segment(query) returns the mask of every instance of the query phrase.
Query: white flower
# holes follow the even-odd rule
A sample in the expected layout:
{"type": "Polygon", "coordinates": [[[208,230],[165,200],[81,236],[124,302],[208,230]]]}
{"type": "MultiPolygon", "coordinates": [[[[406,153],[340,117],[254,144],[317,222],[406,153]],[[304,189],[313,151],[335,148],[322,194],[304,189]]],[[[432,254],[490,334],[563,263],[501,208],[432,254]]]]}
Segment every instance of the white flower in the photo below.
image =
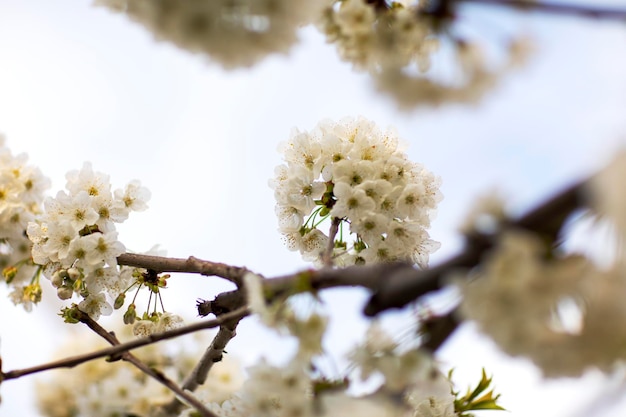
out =
{"type": "Polygon", "coordinates": [[[338,182],[335,186],[333,190],[334,195],[337,197],[337,201],[331,210],[330,214],[334,217],[341,218],[359,219],[368,215],[375,209],[376,205],[375,201],[372,198],[368,197],[365,191],[351,186],[347,183],[343,182],[338,182]]]}
{"type": "Polygon", "coordinates": [[[124,190],[115,190],[115,198],[123,203],[123,207],[128,210],[137,211],[143,211],[148,208],[147,201],[150,199],[151,195],[150,191],[145,187],[141,186],[141,184],[138,180],[134,180],[127,184],[124,190]]]}
{"type": "Polygon", "coordinates": [[[90,295],[78,304],[79,309],[84,312],[88,314],[93,320],[97,321],[101,315],[109,316],[113,311],[112,307],[105,298],[104,294],[100,293],[95,295],[90,295]]]}
{"type": "Polygon", "coordinates": [[[304,364],[297,360],[293,360],[281,368],[262,362],[248,369],[249,377],[245,382],[241,392],[241,398],[245,406],[249,411],[246,415],[263,416],[275,416],[280,417],[299,416],[306,417],[312,414],[312,403],[308,395],[311,383],[309,377],[303,368],[304,364]]]}
{"type": "Polygon", "coordinates": [[[126,220],[129,215],[129,211],[120,200],[115,200],[111,194],[107,195],[101,195],[95,196],[92,200],[92,206],[99,216],[99,218],[96,223],[100,232],[107,232],[115,230],[115,226],[114,223],[120,223],[126,220]]]}
{"type": "Polygon", "coordinates": [[[93,264],[86,262],[87,256],[92,254],[95,250],[96,242],[90,234],[86,236],[79,236],[71,241],[67,257],[62,260],[62,264],[67,267],[69,267],[76,263],[82,267],[93,264]]]}
{"type": "Polygon", "coordinates": [[[86,261],[91,265],[97,265],[104,263],[110,266],[117,266],[117,257],[126,251],[123,244],[117,240],[118,232],[109,232],[107,233],[94,233],[83,238],[94,242],[90,245],[94,248],[86,255],[86,261]]]}
{"type": "Polygon", "coordinates": [[[423,374],[423,376],[413,383],[407,395],[407,402],[413,406],[416,411],[416,415],[427,417],[456,417],[455,409],[454,405],[455,397],[452,393],[453,386],[450,380],[446,378],[443,374],[433,367],[423,374]]]}
{"type": "Polygon", "coordinates": [[[302,253],[305,260],[314,261],[318,260],[322,252],[327,248],[328,244],[328,237],[324,233],[317,229],[313,229],[305,233],[301,240],[300,239],[299,249],[302,253]]]}
{"type": "Polygon", "coordinates": [[[408,184],[398,198],[397,208],[400,219],[409,218],[419,218],[421,210],[427,209],[428,207],[424,205],[425,193],[426,191],[423,184],[408,184]]]}
{"type": "Polygon", "coordinates": [[[23,186],[20,195],[20,200],[26,205],[38,207],[41,203],[43,194],[50,186],[50,180],[42,174],[39,168],[31,166],[23,166],[20,172],[19,180],[20,180],[23,186]]]}
{"type": "Polygon", "coordinates": [[[279,231],[284,233],[288,233],[299,232],[299,231],[303,224],[304,214],[303,212],[292,206],[279,205],[275,206],[275,211],[278,218],[279,227],[279,231]]]}
{"type": "Polygon", "coordinates": [[[314,181],[314,177],[307,171],[296,168],[290,172],[290,177],[283,185],[285,186],[276,190],[275,194],[279,204],[290,206],[307,213],[311,211],[316,205],[314,201],[320,198],[326,188],[324,183],[318,181],[314,181]]]}
{"type": "Polygon", "coordinates": [[[133,328],[133,335],[140,337],[145,337],[150,335],[156,332],[157,326],[153,321],[149,320],[139,320],[134,323],[133,328]]]}
{"type": "Polygon", "coordinates": [[[66,184],[66,189],[73,195],[79,194],[81,191],[85,191],[88,195],[93,197],[110,195],[110,181],[108,175],[98,172],[94,172],[90,163],[86,161],[80,171],[75,170],[71,171],[66,174],[67,183],[66,184]]]}
{"type": "Polygon", "coordinates": [[[298,338],[299,344],[298,354],[305,360],[323,352],[322,343],[322,339],[327,327],[328,319],[329,318],[316,313],[312,313],[305,319],[298,319],[290,320],[287,325],[291,334],[298,338]]]}
{"type": "Polygon", "coordinates": [[[381,179],[373,179],[375,180],[368,179],[357,185],[354,189],[359,189],[364,191],[366,195],[372,199],[375,202],[376,206],[380,206],[386,196],[391,192],[393,187],[392,184],[385,180],[381,179]]]}
{"type": "Polygon", "coordinates": [[[95,293],[104,292],[108,294],[113,298],[124,291],[130,284],[130,282],[124,281],[120,272],[117,267],[106,266],[99,266],[90,272],[85,278],[87,289],[90,293],[95,293]]]}
{"type": "Polygon", "coordinates": [[[42,246],[43,251],[49,259],[56,262],[64,260],[68,257],[72,241],[79,238],[79,236],[75,229],[67,222],[63,223],[51,223],[46,229],[47,238],[42,246]]]}
{"type": "Polygon", "coordinates": [[[355,36],[364,35],[371,31],[371,27],[375,21],[376,17],[374,8],[369,6],[363,1],[348,0],[341,4],[336,17],[337,23],[342,29],[346,36],[355,36]]]}
{"type": "Polygon", "coordinates": [[[201,389],[201,393],[206,396],[206,400],[214,402],[223,402],[229,398],[242,387],[244,380],[244,374],[240,363],[230,355],[224,355],[221,361],[214,364],[206,380],[201,389]]]}
{"type": "Polygon", "coordinates": [[[184,326],[184,321],[182,317],[178,315],[169,312],[165,312],[160,315],[157,324],[156,328],[156,332],[163,332],[168,330],[172,330],[184,326]]]}
{"type": "Polygon", "coordinates": [[[94,225],[99,218],[99,215],[92,206],[92,197],[85,191],[80,191],[79,193],[66,199],[62,197],[60,200],[64,205],[64,220],[68,220],[74,229],[78,232],[86,226],[94,225]]]}
{"type": "Polygon", "coordinates": [[[310,135],[306,132],[301,132],[297,129],[294,129],[288,142],[279,144],[279,152],[284,153],[284,159],[290,167],[293,166],[301,167],[311,172],[311,176],[315,177],[319,176],[321,170],[322,156],[322,149],[321,145],[314,136],[310,135]]]}
{"type": "Polygon", "coordinates": [[[387,240],[377,239],[367,243],[369,247],[359,252],[359,256],[367,263],[380,263],[398,261],[398,257],[395,251],[396,247],[392,247],[387,240]]]}
{"type": "Polygon", "coordinates": [[[361,216],[351,222],[350,229],[353,233],[360,235],[366,242],[375,242],[382,239],[382,235],[388,231],[390,222],[389,217],[383,214],[379,214],[374,211],[361,216]]]}
{"type": "Polygon", "coordinates": [[[381,168],[368,160],[358,160],[356,161],[351,159],[349,160],[342,160],[333,165],[332,177],[331,178],[334,183],[344,182],[352,187],[360,184],[368,179],[372,179],[375,177],[375,173],[381,168]]]}

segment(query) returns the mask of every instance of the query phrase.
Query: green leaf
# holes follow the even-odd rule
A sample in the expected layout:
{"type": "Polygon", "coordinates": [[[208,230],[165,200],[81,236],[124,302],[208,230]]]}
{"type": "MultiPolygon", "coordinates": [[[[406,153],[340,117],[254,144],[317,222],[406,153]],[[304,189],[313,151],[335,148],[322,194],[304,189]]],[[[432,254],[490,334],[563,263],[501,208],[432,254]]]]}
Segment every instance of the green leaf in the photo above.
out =
{"type": "MultiPolygon", "coordinates": [[[[496,403],[500,395],[494,395],[494,390],[487,391],[492,383],[492,378],[488,378],[484,369],[482,371],[481,379],[477,385],[473,390],[468,389],[466,395],[459,397],[460,392],[452,392],[457,397],[454,402],[456,412],[462,417],[468,417],[472,414],[466,414],[465,411],[480,410],[506,410],[496,403]]],[[[451,371],[449,375],[451,376],[451,371]]]]}

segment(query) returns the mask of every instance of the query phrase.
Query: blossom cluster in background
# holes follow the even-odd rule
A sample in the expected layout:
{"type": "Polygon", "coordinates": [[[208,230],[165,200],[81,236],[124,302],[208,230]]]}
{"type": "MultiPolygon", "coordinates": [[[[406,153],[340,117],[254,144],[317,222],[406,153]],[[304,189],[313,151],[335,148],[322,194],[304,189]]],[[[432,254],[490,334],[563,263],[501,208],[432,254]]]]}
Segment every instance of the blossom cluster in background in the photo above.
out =
{"type": "Polygon", "coordinates": [[[392,96],[401,108],[412,108],[419,105],[452,102],[477,102],[506,73],[524,62],[530,50],[528,40],[511,34],[499,47],[505,57],[499,65],[486,57],[479,42],[452,29],[457,19],[452,12],[438,9],[429,2],[421,1],[315,0],[192,0],[186,1],[164,0],[95,0],[94,4],[126,15],[152,32],[156,39],[170,42],[183,49],[204,55],[226,68],[249,67],[272,53],[286,54],[298,40],[298,29],[303,26],[313,24],[325,35],[328,42],[335,44],[341,58],[353,64],[356,69],[369,72],[379,90],[392,96]],[[451,63],[454,70],[452,76],[446,79],[427,73],[435,56],[451,63]],[[440,53],[440,45],[442,50],[454,51],[440,53]]]}
{"type": "Polygon", "coordinates": [[[324,1],[293,0],[189,0],[185,1],[171,0],[96,0],[95,4],[124,13],[153,32],[156,38],[170,41],[182,48],[198,53],[204,53],[227,68],[252,65],[270,53],[287,53],[298,39],[297,30],[301,25],[313,22],[320,12],[324,1]]]}
{"type": "Polygon", "coordinates": [[[421,105],[437,105],[449,102],[476,102],[497,83],[504,74],[525,62],[530,50],[528,39],[514,37],[506,41],[502,49],[506,58],[497,68],[485,57],[480,43],[451,29],[452,16],[450,12],[443,9],[439,10],[434,2],[422,1],[391,1],[343,0],[326,7],[319,25],[330,43],[334,43],[342,59],[354,64],[356,69],[369,72],[379,91],[391,95],[401,108],[411,108],[421,105]],[[442,58],[446,55],[442,50],[451,50],[450,59],[455,74],[447,79],[428,72],[435,56],[442,58]]]}
{"type": "MultiPolygon", "coordinates": [[[[415,349],[412,343],[400,343],[376,321],[370,326],[363,342],[355,346],[348,355],[350,366],[345,370],[330,374],[315,365],[325,353],[322,347],[328,319],[321,311],[321,305],[314,302],[306,312],[284,299],[267,301],[263,292],[261,276],[250,273],[245,276],[246,294],[252,309],[270,329],[296,340],[298,347],[282,364],[274,364],[262,359],[243,371],[238,361],[226,353],[221,361],[213,365],[207,379],[193,395],[220,417],[292,417],[326,417],[356,413],[360,416],[414,417],[421,416],[453,417],[466,416],[457,405],[457,395],[449,378],[439,371],[437,364],[428,353],[415,349]],[[349,389],[356,380],[367,381],[373,389],[370,393],[359,397],[350,394],[349,389]]],[[[50,417],[71,417],[75,416],[108,417],[130,414],[138,416],[160,415],[160,407],[170,403],[175,397],[167,388],[121,361],[113,362],[101,360],[89,362],[73,370],[70,378],[67,370],[55,371],[47,379],[38,382],[38,406],[43,415],[50,417]]],[[[198,334],[191,343],[163,344],[150,345],[137,350],[136,355],[144,362],[157,369],[177,384],[190,374],[207,340],[198,334]]],[[[180,411],[179,417],[194,417],[198,412],[190,407],[180,411]]],[[[485,390],[489,384],[488,380],[477,393],[485,390]]],[[[128,332],[122,328],[121,335],[128,332]]]]}
{"type": "Polygon", "coordinates": [[[5,137],[0,134],[0,263],[5,281],[11,289],[10,297],[15,304],[21,304],[28,310],[32,309],[32,304],[38,302],[41,298],[41,289],[38,283],[38,267],[31,262],[31,244],[25,234],[28,223],[32,221],[40,214],[44,196],[44,192],[50,185],[49,179],[43,176],[39,169],[27,164],[27,156],[23,154],[14,156],[5,145],[5,137]]]}
{"type": "MultiPolygon", "coordinates": [[[[505,353],[530,358],[548,377],[579,376],[592,367],[608,373],[626,359],[623,347],[626,343],[626,333],[621,326],[614,325],[626,320],[623,296],[626,292],[626,265],[623,261],[624,219],[626,204],[619,191],[626,171],[626,154],[622,150],[607,167],[585,184],[588,208],[586,215],[594,217],[595,227],[603,223],[611,224],[614,239],[605,239],[594,252],[603,254],[601,260],[589,250],[567,250],[553,242],[548,242],[541,236],[526,230],[514,229],[505,231],[498,236],[496,246],[470,275],[470,280],[463,279],[461,286],[463,297],[461,312],[463,318],[476,321],[480,329],[492,338],[505,353]]],[[[494,210],[495,204],[493,200],[483,206],[486,216],[503,213],[502,208],[494,210]]]]}
{"type": "MultiPolygon", "coordinates": [[[[295,354],[282,365],[278,366],[262,361],[248,369],[248,376],[240,391],[224,402],[210,404],[211,410],[222,417],[243,417],[247,416],[270,417],[325,417],[347,415],[401,417],[425,416],[452,417],[457,416],[452,384],[437,368],[435,363],[427,353],[400,344],[377,323],[372,324],[367,333],[364,342],[356,346],[349,355],[352,371],[344,374],[327,375],[315,366],[317,359],[324,353],[322,349],[327,319],[314,310],[308,314],[299,312],[287,302],[275,300],[268,304],[262,291],[262,277],[250,273],[245,276],[247,298],[254,313],[259,314],[263,322],[275,330],[296,338],[299,346],[295,354]],[[369,381],[378,387],[368,395],[356,397],[347,392],[353,380],[369,381]]],[[[194,415],[192,410],[186,410],[181,417],[190,417],[194,415]]]]}
{"type": "Polygon", "coordinates": [[[276,168],[276,177],[269,183],[274,190],[279,227],[289,250],[300,250],[304,259],[321,263],[324,251],[330,246],[333,262],[338,265],[362,264],[391,261],[408,261],[425,267],[431,253],[440,246],[430,238],[427,231],[437,204],[442,198],[439,188],[440,180],[424,167],[409,160],[399,144],[397,134],[392,130],[382,131],[372,122],[363,118],[347,118],[338,122],[323,121],[310,132],[294,130],[289,140],[280,146],[286,163],[276,168]],[[338,223],[338,231],[329,244],[329,235],[321,231],[320,226],[329,224],[325,220],[338,223]]]}
{"type": "Polygon", "coordinates": [[[375,71],[387,68],[402,68],[414,62],[423,73],[429,68],[431,55],[438,47],[438,42],[430,22],[420,17],[418,11],[424,6],[419,4],[407,8],[397,2],[394,7],[381,9],[376,3],[359,0],[346,0],[337,4],[327,7],[323,14],[320,25],[329,42],[335,43],[341,58],[354,64],[357,69],[375,71]]]}
{"type": "MultiPolygon", "coordinates": [[[[47,417],[72,417],[79,416],[92,417],[145,416],[153,415],[156,408],[171,401],[175,397],[168,388],[123,361],[111,362],[99,360],[89,362],[71,370],[54,371],[49,376],[38,381],[37,388],[37,401],[40,412],[47,417]]],[[[189,374],[208,342],[207,338],[198,336],[191,343],[163,344],[150,345],[135,351],[136,355],[151,366],[156,368],[173,381],[179,382],[189,374]]],[[[244,379],[243,370],[238,360],[230,355],[225,355],[223,360],[213,366],[205,383],[197,390],[196,395],[206,403],[226,401],[236,391],[240,389],[244,379]]],[[[84,343],[80,348],[93,350],[105,347],[102,343],[84,343]]],[[[64,349],[60,353],[65,356],[68,351],[75,351],[75,345],[64,349]]],[[[124,328],[117,333],[124,335],[128,333],[124,328]]]]}

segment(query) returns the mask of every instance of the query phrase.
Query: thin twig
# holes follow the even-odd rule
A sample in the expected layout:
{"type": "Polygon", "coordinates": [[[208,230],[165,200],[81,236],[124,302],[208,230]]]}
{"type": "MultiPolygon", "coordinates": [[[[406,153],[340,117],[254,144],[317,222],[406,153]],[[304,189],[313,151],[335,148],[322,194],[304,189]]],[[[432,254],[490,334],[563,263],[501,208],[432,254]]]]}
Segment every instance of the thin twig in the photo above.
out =
{"type": "MultiPolygon", "coordinates": [[[[230,340],[236,336],[236,327],[241,319],[236,319],[231,322],[223,324],[214,338],[212,342],[203,355],[190,374],[183,383],[182,387],[184,390],[192,392],[196,390],[198,386],[203,385],[207,378],[208,374],[215,363],[221,361],[226,346],[230,340]]],[[[176,398],[162,408],[166,415],[178,415],[181,411],[184,404],[176,398]]]]}
{"type": "Polygon", "coordinates": [[[246,268],[233,266],[221,263],[208,261],[199,259],[192,256],[186,259],[178,258],[171,258],[149,255],[130,253],[124,253],[117,258],[118,264],[152,270],[158,273],[169,272],[195,273],[207,276],[217,276],[228,280],[240,287],[243,277],[248,270],[246,268]]]}
{"type": "MultiPolygon", "coordinates": [[[[147,365],[129,351],[125,351],[119,356],[122,360],[130,363],[147,375],[151,377],[171,390],[178,397],[175,397],[178,402],[180,397],[196,409],[202,417],[218,417],[209,410],[197,399],[189,392],[185,391],[161,372],[147,365]]],[[[119,340],[112,332],[108,332],[87,314],[78,309],[76,318],[81,322],[85,324],[96,333],[102,337],[113,346],[117,346],[121,344],[119,340]]],[[[184,404],[181,401],[181,406],[184,404]]]]}
{"type": "Polygon", "coordinates": [[[538,1],[524,0],[453,0],[459,3],[476,3],[481,4],[515,8],[527,11],[535,11],[561,15],[573,15],[590,18],[595,18],[617,20],[626,20],[626,9],[621,9],[599,8],[591,6],[561,3],[554,3],[538,1]]]}
{"type": "Polygon", "coordinates": [[[245,306],[228,313],[226,313],[212,320],[208,320],[167,331],[131,341],[107,348],[92,352],[63,359],[32,367],[10,371],[1,374],[0,381],[4,381],[21,377],[27,375],[58,368],[69,367],[73,367],[88,361],[104,357],[115,357],[124,352],[161,341],[173,338],[205,329],[218,327],[231,320],[241,318],[250,314],[249,309],[245,306]]]}
{"type": "Polygon", "coordinates": [[[332,255],[334,250],[335,244],[335,238],[338,232],[339,226],[342,220],[337,217],[333,217],[331,225],[329,231],[328,242],[326,250],[322,253],[322,261],[324,265],[329,268],[333,266],[333,260],[332,255]]]}
{"type": "Polygon", "coordinates": [[[143,372],[156,380],[165,386],[178,396],[175,398],[182,398],[191,406],[195,408],[202,417],[219,417],[214,413],[212,412],[203,404],[189,392],[185,391],[159,371],[148,366],[129,352],[125,352],[122,357],[123,360],[126,360],[131,363],[143,372]]]}

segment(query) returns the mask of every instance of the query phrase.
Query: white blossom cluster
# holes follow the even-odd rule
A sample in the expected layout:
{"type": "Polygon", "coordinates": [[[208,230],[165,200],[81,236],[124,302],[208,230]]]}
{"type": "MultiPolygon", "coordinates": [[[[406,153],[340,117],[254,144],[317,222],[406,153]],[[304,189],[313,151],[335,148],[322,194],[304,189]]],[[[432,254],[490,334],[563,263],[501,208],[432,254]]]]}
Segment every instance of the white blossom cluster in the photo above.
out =
{"type": "Polygon", "coordinates": [[[432,252],[439,248],[439,244],[431,239],[427,231],[438,203],[442,198],[439,188],[440,180],[421,165],[411,162],[400,146],[396,132],[392,130],[382,131],[372,122],[363,118],[347,118],[338,122],[323,121],[310,132],[294,130],[289,141],[281,145],[286,164],[276,167],[276,177],[269,182],[275,193],[279,229],[289,249],[300,251],[305,259],[321,263],[330,248],[333,263],[340,265],[361,264],[403,260],[425,267],[432,252]],[[317,228],[327,219],[338,224],[338,232],[329,243],[329,236],[317,228]]]}
{"type": "Polygon", "coordinates": [[[159,39],[171,42],[184,49],[197,53],[205,54],[227,68],[249,66],[259,61],[271,53],[287,53],[298,38],[297,30],[301,25],[310,23],[317,18],[325,1],[290,0],[96,0],[95,3],[123,13],[147,28],[159,39]]]}
{"type": "Polygon", "coordinates": [[[319,26],[326,35],[328,42],[335,43],[340,56],[360,70],[367,71],[371,74],[378,89],[393,96],[400,107],[409,108],[425,104],[437,105],[446,102],[475,102],[499,80],[503,74],[523,63],[529,51],[528,42],[522,39],[513,39],[505,49],[507,61],[496,70],[483,54],[479,44],[453,36],[449,33],[436,30],[436,21],[442,21],[442,17],[429,15],[427,1],[381,2],[369,2],[365,0],[341,0],[326,8],[319,26]],[[452,49],[455,73],[451,80],[436,78],[426,74],[436,53],[445,42],[446,49],[452,49]]]}
{"type": "MultiPolygon", "coordinates": [[[[452,385],[442,374],[414,362],[404,361],[402,365],[409,365],[404,370],[404,375],[413,374],[414,385],[400,392],[397,397],[383,388],[370,395],[356,397],[348,394],[343,386],[339,384],[331,389],[320,391],[313,395],[316,382],[311,379],[299,363],[291,362],[285,366],[279,367],[263,363],[249,368],[249,376],[246,380],[241,391],[223,403],[212,403],[208,406],[216,415],[227,417],[244,417],[248,416],[269,417],[326,417],[356,415],[366,417],[420,417],[424,416],[443,417],[457,417],[454,407],[454,396],[451,392],[452,385]]],[[[192,410],[186,410],[179,417],[190,417],[194,415],[192,410]]]]}
{"type": "Polygon", "coordinates": [[[26,153],[14,156],[5,145],[5,137],[0,134],[0,265],[2,269],[4,280],[11,289],[10,298],[16,304],[22,304],[26,310],[30,310],[33,303],[40,301],[41,291],[37,279],[37,267],[30,261],[31,253],[31,243],[25,235],[28,223],[36,218],[40,214],[45,191],[50,185],[50,180],[43,176],[39,169],[27,164],[27,158],[26,153]]]}
{"type": "Polygon", "coordinates": [[[522,355],[531,358],[548,376],[580,374],[587,364],[579,362],[584,359],[579,349],[575,349],[574,345],[581,341],[579,331],[569,332],[558,323],[556,313],[559,302],[568,299],[576,300],[581,296],[582,284],[591,267],[582,256],[570,256],[564,259],[550,260],[542,259],[545,247],[534,234],[518,231],[507,233],[501,240],[499,245],[482,264],[480,276],[463,286],[464,299],[461,307],[464,317],[477,322],[481,330],[490,336],[506,353],[516,356],[522,355]]]}
{"type": "Polygon", "coordinates": [[[406,6],[396,2],[392,7],[382,7],[377,3],[372,3],[365,0],[343,0],[325,9],[320,25],[329,42],[335,43],[341,58],[354,64],[356,68],[375,72],[388,68],[401,68],[413,63],[423,72],[429,68],[431,54],[438,49],[438,42],[435,37],[430,23],[419,17],[420,3],[406,6]]]}
{"type": "MultiPolygon", "coordinates": [[[[158,407],[172,401],[174,397],[171,391],[154,379],[147,376],[137,369],[121,361],[113,362],[101,360],[84,363],[70,372],[62,370],[53,372],[53,377],[39,381],[37,385],[38,407],[44,417],[102,417],[137,416],[146,417],[154,415],[158,407]]],[[[139,349],[135,352],[143,361],[160,370],[166,376],[178,384],[190,373],[209,340],[197,336],[191,344],[166,345],[162,344],[151,345],[139,349]]],[[[194,394],[206,402],[222,402],[230,398],[234,392],[240,389],[244,380],[243,370],[239,361],[230,355],[225,355],[221,361],[214,364],[206,381],[194,394]]],[[[62,354],[66,357],[68,351],[75,352],[79,350],[91,351],[105,347],[101,344],[85,344],[77,346],[75,339],[71,346],[64,349],[62,354]]],[[[127,329],[121,329],[120,333],[125,334],[127,329]]]]}
{"type": "Polygon", "coordinates": [[[114,299],[126,290],[133,280],[131,268],[118,268],[116,257],[125,252],[125,247],[118,239],[115,223],[120,223],[127,219],[131,211],[141,211],[147,208],[146,203],[150,196],[150,192],[137,181],[132,181],[123,189],[112,191],[108,175],[93,171],[90,163],[85,163],[80,171],[72,171],[67,174],[67,191],[59,191],[55,198],[48,197],[44,202],[44,214],[35,221],[28,224],[27,234],[33,244],[32,253],[33,262],[45,266],[44,273],[51,281],[60,299],[70,299],[76,292],[82,299],[78,307],[97,320],[101,314],[110,314],[112,308],[107,298],[114,299]]]}
{"type": "MultiPolygon", "coordinates": [[[[548,248],[542,238],[528,231],[510,230],[503,233],[494,249],[482,263],[470,282],[462,284],[463,300],[460,311],[464,317],[477,322],[481,330],[487,334],[509,355],[529,357],[548,376],[578,376],[592,367],[608,372],[625,359],[626,330],[616,324],[626,320],[626,310],[623,297],[626,292],[626,266],[623,261],[623,240],[626,236],[626,201],[618,190],[622,185],[626,168],[626,152],[621,151],[607,167],[584,185],[590,201],[591,213],[614,224],[618,239],[614,242],[606,242],[602,250],[603,258],[600,262],[592,256],[594,252],[572,253],[559,249],[548,248]],[[605,256],[612,251],[620,252],[615,256],[605,256]]],[[[503,209],[492,201],[483,206],[483,214],[502,217],[503,209]]],[[[472,219],[481,218],[480,213],[472,212],[472,219]]]]}
{"type": "MultiPolygon", "coordinates": [[[[241,390],[228,400],[220,404],[213,402],[209,407],[218,415],[226,417],[243,417],[247,416],[264,417],[282,417],[299,416],[304,417],[313,416],[313,406],[311,381],[305,369],[306,363],[298,361],[292,361],[284,366],[274,366],[262,361],[260,363],[247,369],[248,375],[241,390]]],[[[181,414],[181,417],[188,417],[193,416],[193,410],[187,410],[181,414]]]]}
{"type": "MultiPolygon", "coordinates": [[[[451,382],[438,371],[429,354],[415,349],[400,349],[400,345],[376,323],[371,326],[367,333],[365,342],[354,349],[349,358],[362,380],[368,380],[373,374],[383,378],[380,387],[370,395],[356,397],[348,394],[349,380],[338,376],[335,380],[324,377],[314,371],[314,359],[323,353],[321,348],[327,322],[314,312],[307,317],[297,317],[289,304],[281,301],[266,302],[260,276],[248,273],[244,279],[248,302],[253,312],[260,315],[263,322],[276,330],[286,330],[289,335],[295,337],[299,345],[295,354],[281,367],[262,361],[248,369],[248,376],[240,391],[223,403],[209,403],[209,408],[217,415],[225,417],[243,417],[247,416],[270,417],[325,417],[351,415],[379,417],[412,417],[423,416],[456,417],[451,382]]],[[[193,410],[185,410],[180,417],[193,417],[193,410]]]]}
{"type": "Polygon", "coordinates": [[[403,397],[405,402],[404,406],[412,410],[415,417],[422,416],[453,417],[457,416],[454,404],[455,399],[452,382],[440,372],[431,357],[426,353],[415,348],[400,350],[400,345],[389,334],[384,331],[379,323],[373,322],[368,329],[364,343],[352,351],[350,358],[358,367],[361,379],[366,380],[375,374],[382,375],[385,381],[377,393],[403,397]]]}

